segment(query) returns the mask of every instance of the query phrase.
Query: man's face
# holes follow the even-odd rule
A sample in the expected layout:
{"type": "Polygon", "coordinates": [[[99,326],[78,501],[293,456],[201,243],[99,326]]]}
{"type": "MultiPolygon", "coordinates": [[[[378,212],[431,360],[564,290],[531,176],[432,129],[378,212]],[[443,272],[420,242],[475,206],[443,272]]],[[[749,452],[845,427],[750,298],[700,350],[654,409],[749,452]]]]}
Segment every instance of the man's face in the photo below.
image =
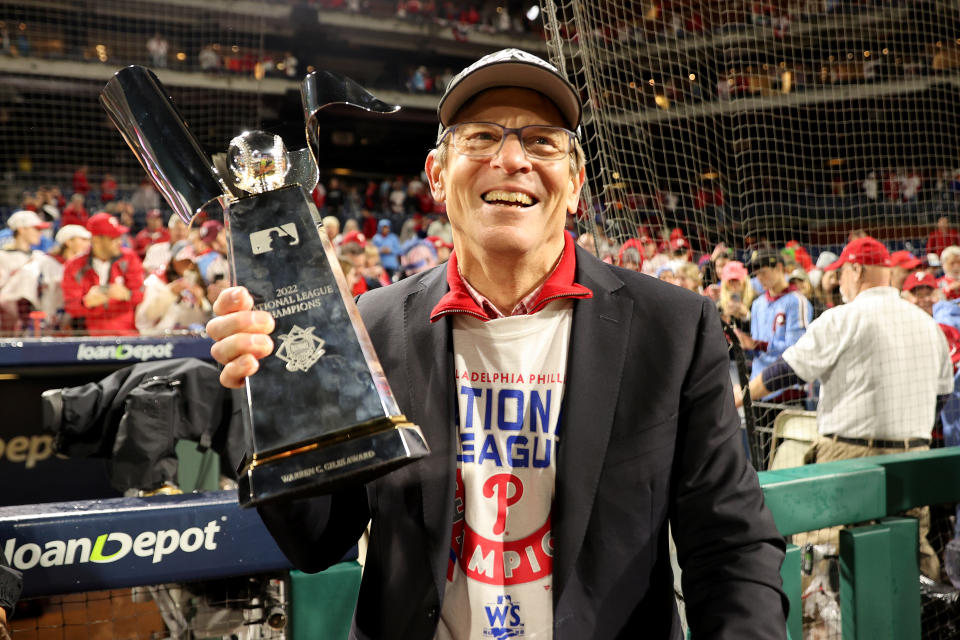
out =
{"type": "Polygon", "coordinates": [[[40,229],[36,227],[25,227],[20,229],[20,234],[29,245],[33,246],[37,245],[40,241],[42,233],[40,229]]]}
{"type": "Polygon", "coordinates": [[[103,235],[95,235],[92,239],[92,250],[97,259],[106,260],[121,254],[121,238],[113,238],[103,235]]]}
{"type": "Polygon", "coordinates": [[[777,288],[777,285],[781,283],[784,279],[783,269],[782,265],[778,264],[774,267],[765,266],[757,268],[756,276],[765,291],[771,291],[777,288]]]}
{"type": "Polygon", "coordinates": [[[934,288],[926,286],[917,286],[909,292],[910,295],[908,299],[927,313],[932,316],[933,314],[933,306],[937,299],[937,293],[934,288]]]}
{"type": "Polygon", "coordinates": [[[839,269],[839,287],[842,299],[844,303],[848,303],[854,299],[858,292],[862,266],[845,262],[839,269]]]}
{"type": "MultiPolygon", "coordinates": [[[[571,175],[569,158],[551,161],[531,159],[526,156],[516,135],[510,134],[498,154],[483,158],[461,156],[449,145],[444,169],[435,162],[436,151],[428,156],[426,167],[434,199],[445,202],[458,255],[468,259],[483,255],[495,254],[504,257],[514,257],[534,252],[555,257],[563,247],[563,231],[566,214],[576,212],[584,171],[571,175]],[[495,191],[526,194],[534,203],[526,207],[518,204],[486,202],[483,196],[495,191]]],[[[454,122],[491,122],[514,128],[530,125],[566,126],[557,108],[541,94],[525,89],[506,88],[489,90],[479,95],[456,115],[454,122]]]]}

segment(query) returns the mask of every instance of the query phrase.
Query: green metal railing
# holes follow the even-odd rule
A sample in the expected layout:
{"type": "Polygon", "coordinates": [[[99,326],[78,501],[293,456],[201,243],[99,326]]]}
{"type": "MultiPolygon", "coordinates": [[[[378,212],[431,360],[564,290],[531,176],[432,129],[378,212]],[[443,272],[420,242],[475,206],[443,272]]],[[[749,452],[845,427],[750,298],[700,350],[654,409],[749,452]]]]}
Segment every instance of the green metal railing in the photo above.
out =
{"type": "MultiPolygon", "coordinates": [[[[781,533],[785,536],[833,526],[870,521],[878,523],[844,529],[839,537],[840,591],[843,639],[847,640],[914,639],[921,637],[921,611],[918,558],[918,530],[916,520],[896,516],[912,507],[960,501],[960,447],[847,460],[758,473],[767,503],[781,533]]],[[[315,637],[317,628],[329,631],[324,637],[346,637],[359,584],[360,566],[351,561],[314,575],[292,572],[293,639],[315,637]]],[[[790,544],[781,572],[791,607],[787,625],[790,639],[802,639],[801,549],[790,544]]]]}
{"type": "MultiPolygon", "coordinates": [[[[876,524],[840,530],[839,545],[841,621],[844,640],[919,639],[921,631],[921,611],[918,558],[918,530],[916,520],[896,516],[912,507],[960,501],[960,451],[960,447],[830,462],[758,473],[767,504],[781,533],[787,535],[839,525],[870,521],[876,524]]],[[[800,548],[790,544],[782,571],[785,590],[791,602],[788,630],[791,638],[802,638],[800,548]]]]}

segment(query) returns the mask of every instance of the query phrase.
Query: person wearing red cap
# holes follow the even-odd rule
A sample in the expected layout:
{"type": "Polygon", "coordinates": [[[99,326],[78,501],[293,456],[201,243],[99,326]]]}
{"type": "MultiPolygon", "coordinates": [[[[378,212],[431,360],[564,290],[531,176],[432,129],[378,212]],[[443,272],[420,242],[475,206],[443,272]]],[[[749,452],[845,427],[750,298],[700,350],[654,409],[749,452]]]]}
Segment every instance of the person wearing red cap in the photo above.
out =
{"type": "Polygon", "coordinates": [[[142,300],[144,276],[141,261],[134,251],[121,246],[121,237],[129,231],[127,227],[120,225],[114,217],[107,213],[101,212],[90,217],[86,229],[92,234],[90,253],[72,259],[64,265],[63,288],[65,308],[68,314],[75,319],[84,318],[86,330],[92,335],[118,335],[137,334],[134,315],[136,307],[142,300]]]}
{"type": "Polygon", "coordinates": [[[618,252],[617,265],[624,268],[638,272],[642,271],[643,261],[643,246],[638,238],[630,238],[623,243],[618,252]]]}
{"type": "Polygon", "coordinates": [[[899,290],[902,289],[904,281],[908,274],[918,268],[923,262],[907,250],[901,250],[890,253],[891,279],[891,286],[899,290]]]}
{"type": "Polygon", "coordinates": [[[341,243],[337,249],[338,256],[343,260],[349,261],[353,266],[357,276],[352,287],[353,296],[358,296],[372,288],[376,288],[380,286],[376,280],[370,281],[364,274],[367,260],[366,255],[367,240],[365,234],[359,231],[350,231],[342,235],[341,243]]]}
{"type": "MultiPolygon", "coordinates": [[[[427,157],[425,171],[435,200],[446,204],[455,249],[447,263],[362,295],[357,304],[388,381],[409,419],[421,427],[432,453],[396,473],[334,495],[261,506],[260,516],[295,566],[315,571],[337,562],[371,521],[370,541],[351,633],[356,638],[452,639],[507,636],[547,639],[681,638],[670,567],[668,525],[672,531],[683,574],[687,621],[694,637],[784,639],[786,606],[779,571],[785,549],[744,452],[729,379],[729,358],[714,304],[705,297],[605,263],[579,248],[564,228],[567,217],[576,213],[586,165],[578,135],[582,109],[578,91],[549,62],[510,48],[484,57],[452,79],[440,101],[437,146],[427,157]],[[497,623],[494,610],[510,612],[497,623]]],[[[208,328],[225,385],[237,387],[273,352],[271,315],[253,310],[249,292],[239,288],[223,292],[208,328]]]]}
{"type": "MultiPolygon", "coordinates": [[[[902,289],[904,298],[921,309],[930,316],[934,318],[934,305],[941,300],[941,294],[937,286],[935,278],[925,271],[914,271],[906,277],[902,289]]],[[[948,343],[952,363],[956,372],[960,363],[960,330],[948,324],[938,323],[948,343]]]]}
{"type": "Polygon", "coordinates": [[[651,276],[656,277],[659,270],[670,262],[669,256],[659,252],[657,243],[651,235],[643,234],[639,239],[643,247],[643,260],[641,272],[651,276]]]}
{"type": "Polygon", "coordinates": [[[923,310],[932,317],[934,304],[943,298],[937,286],[937,279],[928,272],[921,270],[909,274],[905,279],[902,286],[903,297],[923,310]]]}
{"type": "MultiPolygon", "coordinates": [[[[790,384],[820,380],[821,386],[817,409],[818,438],[808,455],[809,460],[821,462],[928,448],[938,407],[953,390],[953,370],[948,345],[936,322],[928,314],[900,297],[900,292],[890,286],[890,257],[885,246],[870,236],[848,242],[839,258],[826,269],[838,271],[843,305],[827,310],[809,325],[805,334],[776,361],[749,382],[750,397],[760,397],[790,384]]],[[[920,529],[921,569],[926,576],[939,580],[939,561],[926,539],[930,512],[919,510],[914,514],[921,518],[920,529]]]]}

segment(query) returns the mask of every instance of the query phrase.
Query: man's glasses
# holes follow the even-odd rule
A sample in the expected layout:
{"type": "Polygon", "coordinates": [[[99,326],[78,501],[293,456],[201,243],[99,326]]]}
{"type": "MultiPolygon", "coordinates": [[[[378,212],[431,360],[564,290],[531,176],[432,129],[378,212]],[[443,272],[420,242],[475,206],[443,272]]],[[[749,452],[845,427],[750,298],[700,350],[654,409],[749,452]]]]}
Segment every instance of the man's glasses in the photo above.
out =
{"type": "Polygon", "coordinates": [[[490,157],[499,153],[508,135],[515,133],[527,158],[550,161],[566,158],[574,147],[575,134],[570,130],[560,127],[540,125],[531,125],[518,128],[508,128],[495,123],[477,122],[466,122],[451,126],[442,135],[438,144],[448,136],[455,151],[462,155],[472,157],[490,157]]]}

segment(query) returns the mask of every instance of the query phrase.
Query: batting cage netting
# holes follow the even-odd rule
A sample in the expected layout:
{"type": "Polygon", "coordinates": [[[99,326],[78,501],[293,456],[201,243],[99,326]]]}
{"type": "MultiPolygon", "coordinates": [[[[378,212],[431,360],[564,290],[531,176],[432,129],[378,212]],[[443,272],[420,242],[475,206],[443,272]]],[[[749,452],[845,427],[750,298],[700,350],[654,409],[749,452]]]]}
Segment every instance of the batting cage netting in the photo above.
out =
{"type": "MultiPolygon", "coordinates": [[[[829,313],[873,272],[868,265],[828,269],[849,242],[868,235],[893,256],[893,285],[930,316],[936,301],[955,309],[953,278],[960,276],[960,239],[953,230],[960,198],[957,103],[960,98],[960,12],[954,2],[880,0],[601,2],[541,1],[551,59],[577,87],[586,106],[582,133],[589,172],[578,221],[582,244],[606,259],[712,296],[725,320],[734,384],[746,388],[818,322],[830,330],[811,333],[786,360],[800,377],[775,385],[782,369],[767,370],[762,397],[745,398],[744,427],[753,462],[758,471],[881,453],[954,444],[952,415],[935,416],[935,399],[954,372],[936,368],[945,351],[931,355],[858,317],[853,327],[829,313]],[[909,390],[916,403],[906,418],[882,389],[909,390]],[[877,368],[866,388],[860,388],[860,366],[877,368]],[[826,444],[821,437],[835,429],[841,435],[826,444]]],[[[809,562],[803,579],[805,638],[840,637],[836,529],[793,535],[809,562]]],[[[939,560],[955,526],[952,506],[911,510],[920,520],[920,567],[932,580],[948,582],[939,560]]],[[[956,612],[927,590],[924,597],[924,638],[953,637],[957,632],[956,612]]],[[[930,341],[942,340],[923,315],[899,308],[878,323],[900,327],[895,336],[928,331],[930,341]]]]}

